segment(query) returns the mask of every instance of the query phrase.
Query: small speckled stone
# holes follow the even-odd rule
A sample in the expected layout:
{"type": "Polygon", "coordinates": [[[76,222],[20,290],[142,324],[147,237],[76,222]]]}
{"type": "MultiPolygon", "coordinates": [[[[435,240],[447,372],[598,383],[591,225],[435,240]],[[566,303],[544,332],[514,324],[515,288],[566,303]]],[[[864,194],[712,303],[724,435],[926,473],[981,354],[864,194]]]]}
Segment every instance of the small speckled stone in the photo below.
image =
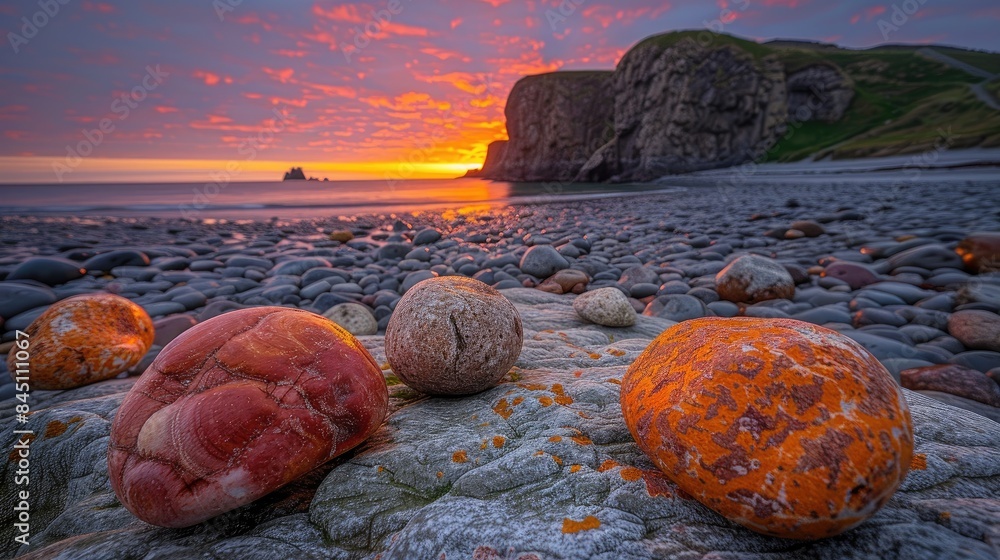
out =
{"type": "Polygon", "coordinates": [[[791,299],[794,295],[795,290],[793,278],[782,265],[770,259],[754,255],[745,255],[736,259],[718,273],[716,277],[716,286],[719,296],[723,299],[737,303],[754,303],[774,299],[791,299]]]}
{"type": "Polygon", "coordinates": [[[707,507],[755,531],[784,538],[817,539],[839,534],[861,523],[884,505],[904,480],[913,452],[913,428],[908,407],[898,386],[883,366],[859,344],[833,331],[795,320],[738,318],[705,318],[683,322],[666,330],[633,362],[622,381],[621,402],[625,422],[640,447],[669,478],[707,507]]]}
{"type": "MultiPolygon", "coordinates": [[[[124,298],[109,294],[91,294],[72,297],[53,304],[25,329],[30,341],[30,371],[32,388],[50,390],[69,389],[112,378],[138,363],[150,347],[154,337],[154,326],[148,314],[139,306],[124,298]]],[[[11,352],[7,358],[8,369],[13,377],[16,368],[16,352],[11,352]]]]}
{"type": "Polygon", "coordinates": [[[424,280],[407,291],[396,307],[386,329],[385,348],[387,358],[394,372],[408,386],[425,393],[437,395],[462,395],[476,393],[496,385],[515,363],[520,353],[523,339],[521,320],[516,308],[498,291],[479,281],[464,277],[450,276],[424,280]]]}
{"type": "Polygon", "coordinates": [[[622,291],[614,287],[605,287],[582,294],[574,300],[573,307],[579,316],[585,320],[604,326],[613,327],[626,327],[634,325],[636,321],[636,312],[622,291]]]}
{"type": "Polygon", "coordinates": [[[376,319],[368,307],[357,303],[342,303],[332,307],[322,315],[329,319],[355,336],[370,335],[378,334],[378,324],[376,319]]]}

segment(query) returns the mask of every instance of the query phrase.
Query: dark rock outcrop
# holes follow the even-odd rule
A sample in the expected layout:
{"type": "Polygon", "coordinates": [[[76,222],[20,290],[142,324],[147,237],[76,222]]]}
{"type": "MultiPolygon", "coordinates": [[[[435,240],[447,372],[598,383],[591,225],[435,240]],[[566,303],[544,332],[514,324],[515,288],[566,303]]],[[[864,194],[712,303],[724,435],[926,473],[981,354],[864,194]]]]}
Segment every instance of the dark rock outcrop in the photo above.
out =
{"type": "Polygon", "coordinates": [[[637,45],[621,60],[614,74],[615,108],[615,137],[592,156],[576,178],[582,181],[645,181],[665,175],[740,164],[760,155],[784,134],[787,111],[783,65],[774,57],[759,58],[731,43],[703,46],[691,37],[665,44],[653,38],[637,45]]]}
{"type": "Polygon", "coordinates": [[[487,154],[481,169],[471,170],[466,173],[465,177],[474,177],[489,176],[497,171],[505,156],[508,140],[499,140],[490,143],[487,149],[487,154]]]}
{"type": "Polygon", "coordinates": [[[302,168],[300,167],[292,167],[289,171],[284,174],[283,180],[287,181],[290,180],[306,180],[306,177],[302,168]]]}
{"type": "Polygon", "coordinates": [[[854,90],[850,79],[839,69],[831,65],[823,64],[815,64],[787,74],[788,106],[788,121],[793,122],[803,122],[812,121],[835,122],[842,118],[854,96],[854,90]]]}
{"type": "Polygon", "coordinates": [[[516,83],[508,98],[505,110],[509,138],[498,165],[484,165],[483,176],[513,181],[572,181],[594,152],[610,139],[612,133],[614,100],[611,84],[612,72],[559,72],[526,77],[516,83]]]}

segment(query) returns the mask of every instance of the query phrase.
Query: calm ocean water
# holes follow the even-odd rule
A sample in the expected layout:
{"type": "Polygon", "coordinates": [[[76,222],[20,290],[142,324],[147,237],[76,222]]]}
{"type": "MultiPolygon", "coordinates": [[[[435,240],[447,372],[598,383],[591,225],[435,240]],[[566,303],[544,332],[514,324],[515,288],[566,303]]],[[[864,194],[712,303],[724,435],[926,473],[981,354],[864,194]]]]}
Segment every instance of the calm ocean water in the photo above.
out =
{"type": "Polygon", "coordinates": [[[393,184],[386,181],[311,181],[231,183],[227,185],[174,183],[170,184],[110,184],[0,185],[0,215],[91,216],[152,216],[170,218],[224,218],[228,219],[301,218],[473,207],[492,207],[516,204],[622,196],[642,192],[669,192],[679,189],[655,185],[622,185],[495,182],[473,178],[467,179],[399,181],[393,184]]]}

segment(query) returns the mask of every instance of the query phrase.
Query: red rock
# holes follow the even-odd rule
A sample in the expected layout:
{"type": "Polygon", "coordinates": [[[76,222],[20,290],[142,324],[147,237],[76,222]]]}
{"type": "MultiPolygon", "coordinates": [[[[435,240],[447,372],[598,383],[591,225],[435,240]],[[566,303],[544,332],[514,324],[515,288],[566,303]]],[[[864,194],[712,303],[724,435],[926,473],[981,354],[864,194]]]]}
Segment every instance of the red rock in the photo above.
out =
{"type": "MultiPolygon", "coordinates": [[[[69,389],[115,377],[138,363],[150,348],[154,337],[153,323],[147,313],[140,307],[127,299],[109,294],[88,294],[65,299],[52,305],[25,329],[29,339],[31,389],[54,390],[69,389]]],[[[15,376],[19,359],[15,350],[7,355],[8,372],[15,376]]]]}
{"type": "Polygon", "coordinates": [[[382,424],[388,407],[388,392],[379,366],[354,337],[325,318],[303,311],[270,306],[230,312],[192,327],[166,346],[124,399],[112,424],[108,456],[111,486],[126,508],[145,522],[166,527],[187,527],[251,502],[275,490],[361,443],[382,424]]]}
{"type": "Polygon", "coordinates": [[[905,399],[889,372],[862,346],[837,332],[799,321],[783,319],[705,318],[681,322],[663,332],[634,362],[622,380],[621,403],[625,422],[639,446],[680,489],[727,518],[759,533],[786,538],[817,539],[839,534],[863,522],[885,504],[905,478],[913,450],[913,426],[905,399]]]}
{"type": "Polygon", "coordinates": [[[976,370],[955,364],[941,364],[930,366],[908,369],[900,372],[900,382],[903,387],[913,390],[927,390],[947,393],[1000,408],[1000,386],[986,374],[976,370]]]}
{"type": "Polygon", "coordinates": [[[985,272],[994,272],[1000,270],[1000,233],[994,232],[979,232],[968,236],[960,242],[955,251],[962,259],[964,264],[970,271],[978,273],[985,272]]]}
{"type": "Polygon", "coordinates": [[[556,294],[573,293],[579,294],[584,292],[590,280],[589,276],[584,272],[572,269],[564,269],[551,276],[541,283],[537,288],[543,291],[556,294]]]}
{"type": "Polygon", "coordinates": [[[835,261],[827,266],[822,272],[822,276],[838,279],[848,283],[851,289],[855,290],[867,285],[875,283],[879,281],[875,273],[868,268],[862,265],[854,263],[842,261],[835,261]]]}
{"type": "Polygon", "coordinates": [[[754,303],[774,299],[792,299],[796,290],[792,277],[782,265],[770,259],[755,255],[744,255],[734,260],[716,275],[716,289],[720,298],[736,303],[754,303]]]}

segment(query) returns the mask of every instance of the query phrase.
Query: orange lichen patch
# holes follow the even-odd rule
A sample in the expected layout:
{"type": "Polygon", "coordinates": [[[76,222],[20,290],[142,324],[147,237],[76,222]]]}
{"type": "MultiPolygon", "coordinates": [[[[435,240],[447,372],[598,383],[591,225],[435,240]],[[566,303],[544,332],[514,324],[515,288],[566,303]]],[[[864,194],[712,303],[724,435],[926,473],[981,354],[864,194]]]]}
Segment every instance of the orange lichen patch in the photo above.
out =
{"type": "Polygon", "coordinates": [[[910,470],[926,470],[927,466],[926,454],[915,454],[912,459],[910,465],[910,470]]]}
{"type": "Polygon", "coordinates": [[[589,530],[598,529],[601,525],[599,519],[594,516],[588,516],[580,521],[576,521],[569,518],[564,518],[562,530],[563,534],[571,534],[589,530]]]}
{"type": "Polygon", "coordinates": [[[506,441],[504,437],[499,435],[493,437],[492,442],[494,448],[498,448],[498,449],[504,446],[506,441]]]}
{"type": "Polygon", "coordinates": [[[608,354],[609,354],[616,357],[620,357],[625,355],[626,353],[625,351],[618,349],[613,348],[608,350],[608,354]]]}
{"type": "Polygon", "coordinates": [[[439,471],[436,473],[436,477],[440,479],[441,478],[443,478],[444,474],[442,471],[439,471]]]}
{"type": "Polygon", "coordinates": [[[584,435],[578,435],[570,437],[574,442],[580,445],[592,445],[592,440],[584,435]]]}
{"type": "Polygon", "coordinates": [[[529,383],[519,383],[518,386],[528,390],[544,390],[548,387],[543,384],[529,383]]]}
{"type": "Polygon", "coordinates": [[[560,457],[556,455],[552,455],[551,457],[557,465],[561,466],[563,465],[563,461],[560,457]]]}
{"type": "Polygon", "coordinates": [[[601,358],[601,354],[597,353],[589,353],[589,357],[592,359],[597,360],[601,358]]]}
{"type": "Polygon", "coordinates": [[[571,373],[578,378],[582,376],[583,372],[583,370],[577,370],[571,373]]]}
{"type": "Polygon", "coordinates": [[[550,442],[557,443],[562,441],[562,437],[558,435],[554,435],[556,436],[551,436],[548,441],[550,442]]]}
{"type": "Polygon", "coordinates": [[[381,473],[385,471],[386,470],[385,467],[380,465],[380,466],[377,467],[377,473],[381,473]]]}
{"type": "MultiPolygon", "coordinates": [[[[153,342],[154,328],[152,321],[144,309],[127,299],[109,294],[88,294],[68,298],[54,304],[24,329],[31,341],[31,389],[64,390],[112,378],[134,366],[142,359],[153,342]]],[[[7,357],[8,371],[16,371],[16,353],[9,353],[7,357]]]]}
{"type": "Polygon", "coordinates": [[[575,473],[580,471],[582,467],[579,464],[575,464],[570,466],[570,473],[575,473]]]}
{"type": "Polygon", "coordinates": [[[388,362],[384,362],[380,365],[380,369],[383,371],[386,371],[391,369],[391,367],[389,363],[388,362]]]}
{"type": "Polygon", "coordinates": [[[950,521],[951,516],[951,512],[944,511],[939,513],[938,517],[940,522],[944,523],[950,521]]]}
{"type": "Polygon", "coordinates": [[[557,395],[554,399],[556,403],[561,405],[566,406],[573,403],[573,399],[565,394],[564,387],[560,384],[554,384],[551,389],[554,394],[557,395]]]}
{"type": "Polygon", "coordinates": [[[466,451],[462,450],[458,450],[453,453],[452,457],[452,461],[456,463],[466,463],[468,460],[467,456],[466,451]]]}
{"type": "Polygon", "coordinates": [[[620,477],[625,480],[630,482],[639,480],[642,476],[642,472],[640,469],[633,467],[627,467],[622,469],[619,473],[620,477]]]}
{"type": "Polygon", "coordinates": [[[58,420],[53,420],[48,423],[45,430],[44,436],[45,438],[56,437],[66,432],[68,425],[58,420]]]}
{"type": "Polygon", "coordinates": [[[71,424],[83,421],[83,418],[79,416],[72,416],[66,423],[71,424]]]}
{"type": "Polygon", "coordinates": [[[590,419],[591,417],[590,415],[584,412],[580,411],[577,412],[577,413],[579,417],[583,418],[584,419],[590,419]]]}
{"type": "Polygon", "coordinates": [[[606,459],[598,468],[598,472],[604,472],[615,468],[621,465],[612,459],[606,459]]]}
{"type": "Polygon", "coordinates": [[[488,446],[488,440],[484,439],[481,444],[480,446],[480,450],[485,450],[488,446]]]}
{"type": "Polygon", "coordinates": [[[520,405],[524,400],[524,396],[518,396],[513,399],[512,404],[514,406],[520,405]]]}
{"type": "Polygon", "coordinates": [[[537,398],[542,407],[547,407],[551,406],[554,402],[552,398],[547,396],[537,398]]]}
{"type": "Polygon", "coordinates": [[[884,505],[902,482],[914,451],[912,420],[900,389],[879,361],[856,342],[836,332],[796,320],[744,318],[698,318],[670,327],[649,345],[629,369],[622,383],[621,402],[625,422],[638,445],[679,489],[720,514],[757,532],[785,538],[814,539],[829,537],[855,527],[884,505]]]}
{"type": "Polygon", "coordinates": [[[494,412],[496,413],[504,419],[509,419],[513,412],[506,398],[502,398],[493,408],[494,412]]]}
{"type": "Polygon", "coordinates": [[[620,385],[621,385],[621,380],[617,378],[610,378],[606,380],[609,383],[620,385]]]}

